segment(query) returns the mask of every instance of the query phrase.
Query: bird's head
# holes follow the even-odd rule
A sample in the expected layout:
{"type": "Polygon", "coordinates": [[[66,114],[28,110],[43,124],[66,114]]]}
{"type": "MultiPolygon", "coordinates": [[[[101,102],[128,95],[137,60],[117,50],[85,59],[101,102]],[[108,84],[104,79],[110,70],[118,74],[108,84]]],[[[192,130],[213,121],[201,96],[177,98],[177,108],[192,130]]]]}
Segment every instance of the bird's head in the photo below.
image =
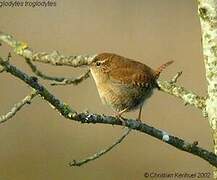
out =
{"type": "Polygon", "coordinates": [[[109,63],[111,58],[113,54],[109,53],[102,53],[98,55],[94,57],[94,58],[90,64],[89,65],[91,71],[91,75],[92,74],[94,79],[96,80],[94,81],[100,81],[105,80],[108,76],[108,74],[106,74],[110,71],[110,67],[109,63]]]}
{"type": "Polygon", "coordinates": [[[108,65],[109,59],[111,58],[112,54],[110,53],[102,53],[98,55],[94,57],[94,58],[90,64],[90,66],[89,64],[90,68],[92,68],[101,69],[107,65],[108,65]]]}

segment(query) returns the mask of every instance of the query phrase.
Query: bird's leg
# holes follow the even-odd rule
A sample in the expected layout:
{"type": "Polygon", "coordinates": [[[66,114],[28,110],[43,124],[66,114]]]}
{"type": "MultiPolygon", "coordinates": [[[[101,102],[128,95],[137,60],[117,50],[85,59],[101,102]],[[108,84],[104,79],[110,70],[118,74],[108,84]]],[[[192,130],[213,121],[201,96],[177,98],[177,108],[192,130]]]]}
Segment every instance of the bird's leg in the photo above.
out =
{"type": "Polygon", "coordinates": [[[116,113],[116,117],[118,117],[123,124],[125,124],[124,117],[123,119],[122,114],[126,112],[128,109],[129,108],[126,108],[116,113]]]}
{"type": "Polygon", "coordinates": [[[123,110],[118,112],[117,115],[118,117],[122,117],[120,116],[128,110],[128,108],[126,108],[124,109],[123,110]]]}
{"type": "Polygon", "coordinates": [[[137,121],[141,121],[141,114],[143,105],[141,105],[139,110],[139,114],[137,120],[137,121]]]}

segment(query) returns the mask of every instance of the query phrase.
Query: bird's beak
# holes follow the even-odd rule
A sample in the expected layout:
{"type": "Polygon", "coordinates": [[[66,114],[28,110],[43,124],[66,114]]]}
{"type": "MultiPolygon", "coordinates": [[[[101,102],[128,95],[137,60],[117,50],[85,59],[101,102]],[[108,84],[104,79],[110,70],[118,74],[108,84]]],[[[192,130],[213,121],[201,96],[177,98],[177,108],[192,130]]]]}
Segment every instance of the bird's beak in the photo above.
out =
{"type": "Polygon", "coordinates": [[[92,66],[93,66],[95,59],[95,58],[97,55],[98,54],[94,55],[88,60],[88,62],[87,66],[91,67],[92,66]]]}

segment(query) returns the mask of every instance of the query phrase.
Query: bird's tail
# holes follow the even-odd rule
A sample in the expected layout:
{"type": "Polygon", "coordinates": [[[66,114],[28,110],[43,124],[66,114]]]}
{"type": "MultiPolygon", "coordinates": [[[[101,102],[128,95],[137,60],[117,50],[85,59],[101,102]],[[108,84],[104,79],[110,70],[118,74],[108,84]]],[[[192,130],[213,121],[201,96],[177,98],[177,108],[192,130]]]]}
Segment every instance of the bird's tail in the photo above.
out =
{"type": "Polygon", "coordinates": [[[162,71],[168,66],[174,62],[175,61],[169,61],[163,64],[158,68],[157,69],[155,72],[155,75],[156,79],[157,79],[162,71]]]}

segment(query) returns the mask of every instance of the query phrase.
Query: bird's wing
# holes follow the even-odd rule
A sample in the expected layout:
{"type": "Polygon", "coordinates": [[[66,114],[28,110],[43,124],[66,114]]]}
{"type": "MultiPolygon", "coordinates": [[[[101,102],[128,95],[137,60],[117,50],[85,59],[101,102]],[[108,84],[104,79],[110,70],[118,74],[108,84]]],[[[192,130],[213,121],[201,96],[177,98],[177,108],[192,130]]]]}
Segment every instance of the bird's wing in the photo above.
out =
{"type": "Polygon", "coordinates": [[[154,71],[152,69],[145,65],[141,63],[139,63],[129,59],[121,59],[123,60],[119,60],[118,63],[111,63],[111,67],[109,67],[113,70],[109,72],[109,76],[111,81],[118,83],[125,84],[130,84],[140,86],[146,86],[151,82],[153,81],[153,75],[154,71]],[[127,63],[125,62],[126,60],[127,62],[127,63]]]}

